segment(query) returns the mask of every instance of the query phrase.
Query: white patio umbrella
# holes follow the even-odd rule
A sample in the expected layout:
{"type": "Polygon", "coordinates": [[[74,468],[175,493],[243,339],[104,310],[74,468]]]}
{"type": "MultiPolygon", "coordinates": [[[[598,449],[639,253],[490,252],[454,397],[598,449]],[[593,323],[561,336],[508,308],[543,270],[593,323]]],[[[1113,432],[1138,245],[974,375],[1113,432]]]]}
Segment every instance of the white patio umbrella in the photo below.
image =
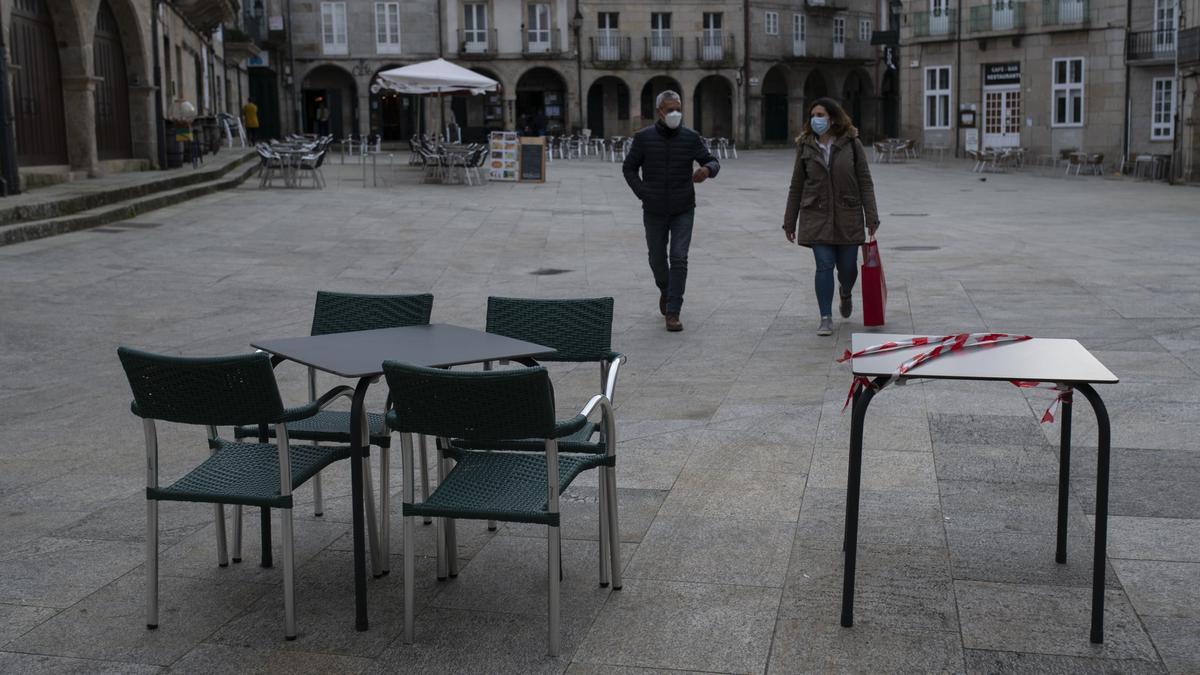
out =
{"type": "Polygon", "coordinates": [[[444,107],[441,99],[444,94],[468,93],[472,95],[477,95],[496,90],[500,85],[497,81],[440,58],[380,72],[377,77],[380,85],[402,93],[419,95],[434,94],[438,96],[440,119],[440,126],[444,129],[444,107]]]}

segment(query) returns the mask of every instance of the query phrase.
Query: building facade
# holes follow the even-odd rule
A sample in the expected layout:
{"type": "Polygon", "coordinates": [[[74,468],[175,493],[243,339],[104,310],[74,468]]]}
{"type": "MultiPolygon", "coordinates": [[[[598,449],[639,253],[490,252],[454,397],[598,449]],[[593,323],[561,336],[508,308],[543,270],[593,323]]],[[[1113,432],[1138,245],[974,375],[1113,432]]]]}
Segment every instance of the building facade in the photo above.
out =
{"type": "Polygon", "coordinates": [[[969,149],[1023,147],[1036,155],[1055,155],[1071,149],[1105,156],[1105,165],[1131,164],[1139,157],[1174,158],[1174,175],[1184,175],[1184,161],[1195,145],[1195,108],[1184,111],[1187,56],[1180,62],[1181,16],[1186,5],[1174,0],[997,0],[976,3],[965,0],[904,0],[900,37],[903,136],[920,139],[926,147],[942,147],[962,154],[969,149]]]}
{"type": "Polygon", "coordinates": [[[826,94],[845,100],[867,133],[877,133],[882,117],[880,49],[871,46],[873,32],[879,28],[876,0],[855,0],[840,8],[819,1],[778,0],[745,4],[739,0],[665,0],[655,4],[625,0],[407,0],[403,2],[336,0],[292,4],[290,14],[279,0],[268,0],[267,14],[286,13],[276,23],[287,30],[268,57],[287,62],[268,69],[286,79],[294,67],[294,91],[282,95],[295,105],[294,127],[311,132],[328,131],[336,136],[378,134],[386,140],[405,140],[418,131],[433,131],[444,120],[461,128],[466,138],[477,139],[494,129],[524,129],[540,123],[547,134],[589,129],[596,136],[624,136],[654,121],[653,98],[669,88],[681,93],[686,124],[709,136],[734,138],[745,145],[788,142],[802,127],[804,101],[826,94]],[[436,101],[399,95],[377,86],[379,71],[440,56],[500,81],[500,90],[487,96],[446,98],[439,112],[436,101]]]}
{"type": "Polygon", "coordinates": [[[257,48],[243,41],[226,44],[220,27],[237,19],[237,0],[0,0],[0,27],[3,31],[11,117],[10,129],[22,182],[54,181],[115,171],[157,166],[162,162],[161,117],[180,98],[193,103],[202,116],[238,110],[234,95],[247,84],[246,57],[257,48]]]}

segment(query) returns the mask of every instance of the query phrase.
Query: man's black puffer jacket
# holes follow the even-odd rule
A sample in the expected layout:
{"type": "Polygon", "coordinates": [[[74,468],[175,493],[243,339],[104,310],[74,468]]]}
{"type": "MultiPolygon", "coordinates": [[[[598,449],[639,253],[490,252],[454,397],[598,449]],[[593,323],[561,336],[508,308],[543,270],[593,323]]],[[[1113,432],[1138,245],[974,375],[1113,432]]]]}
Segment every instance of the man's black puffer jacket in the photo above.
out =
{"type": "Polygon", "coordinates": [[[673,130],[660,121],[637,132],[623,164],[623,171],[626,181],[642,202],[644,211],[658,215],[677,215],[695,208],[695,194],[693,184],[693,161],[709,169],[709,178],[715,177],[720,169],[717,159],[706,149],[695,131],[682,126],[673,130]]]}

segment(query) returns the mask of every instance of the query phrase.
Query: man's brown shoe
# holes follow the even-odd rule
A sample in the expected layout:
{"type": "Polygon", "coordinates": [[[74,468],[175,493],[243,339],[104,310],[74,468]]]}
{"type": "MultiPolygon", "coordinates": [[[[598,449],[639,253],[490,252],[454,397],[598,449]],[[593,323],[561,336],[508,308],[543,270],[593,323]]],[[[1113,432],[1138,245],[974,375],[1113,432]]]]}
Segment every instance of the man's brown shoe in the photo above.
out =
{"type": "Polygon", "coordinates": [[[683,326],[677,313],[669,313],[665,315],[665,320],[666,330],[672,332],[678,332],[683,330],[683,326]]]}
{"type": "Polygon", "coordinates": [[[666,316],[667,294],[663,292],[660,296],[659,304],[660,314],[666,316]]]}

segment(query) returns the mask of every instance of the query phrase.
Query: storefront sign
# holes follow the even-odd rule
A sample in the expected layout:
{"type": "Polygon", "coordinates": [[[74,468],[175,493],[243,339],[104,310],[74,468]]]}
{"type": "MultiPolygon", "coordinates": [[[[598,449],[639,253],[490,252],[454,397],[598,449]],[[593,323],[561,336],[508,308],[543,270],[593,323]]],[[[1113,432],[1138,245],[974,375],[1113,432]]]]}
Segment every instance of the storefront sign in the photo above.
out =
{"type": "Polygon", "coordinates": [[[252,56],[247,59],[247,67],[269,67],[269,52],[263,50],[260,54],[252,56]]]}
{"type": "Polygon", "coordinates": [[[284,17],[280,15],[271,15],[268,20],[268,28],[272,31],[280,31],[284,30],[284,17]]]}
{"type": "Polygon", "coordinates": [[[1010,63],[992,64],[984,64],[984,86],[1019,85],[1021,80],[1020,65],[1019,61],[1010,63]]]}

